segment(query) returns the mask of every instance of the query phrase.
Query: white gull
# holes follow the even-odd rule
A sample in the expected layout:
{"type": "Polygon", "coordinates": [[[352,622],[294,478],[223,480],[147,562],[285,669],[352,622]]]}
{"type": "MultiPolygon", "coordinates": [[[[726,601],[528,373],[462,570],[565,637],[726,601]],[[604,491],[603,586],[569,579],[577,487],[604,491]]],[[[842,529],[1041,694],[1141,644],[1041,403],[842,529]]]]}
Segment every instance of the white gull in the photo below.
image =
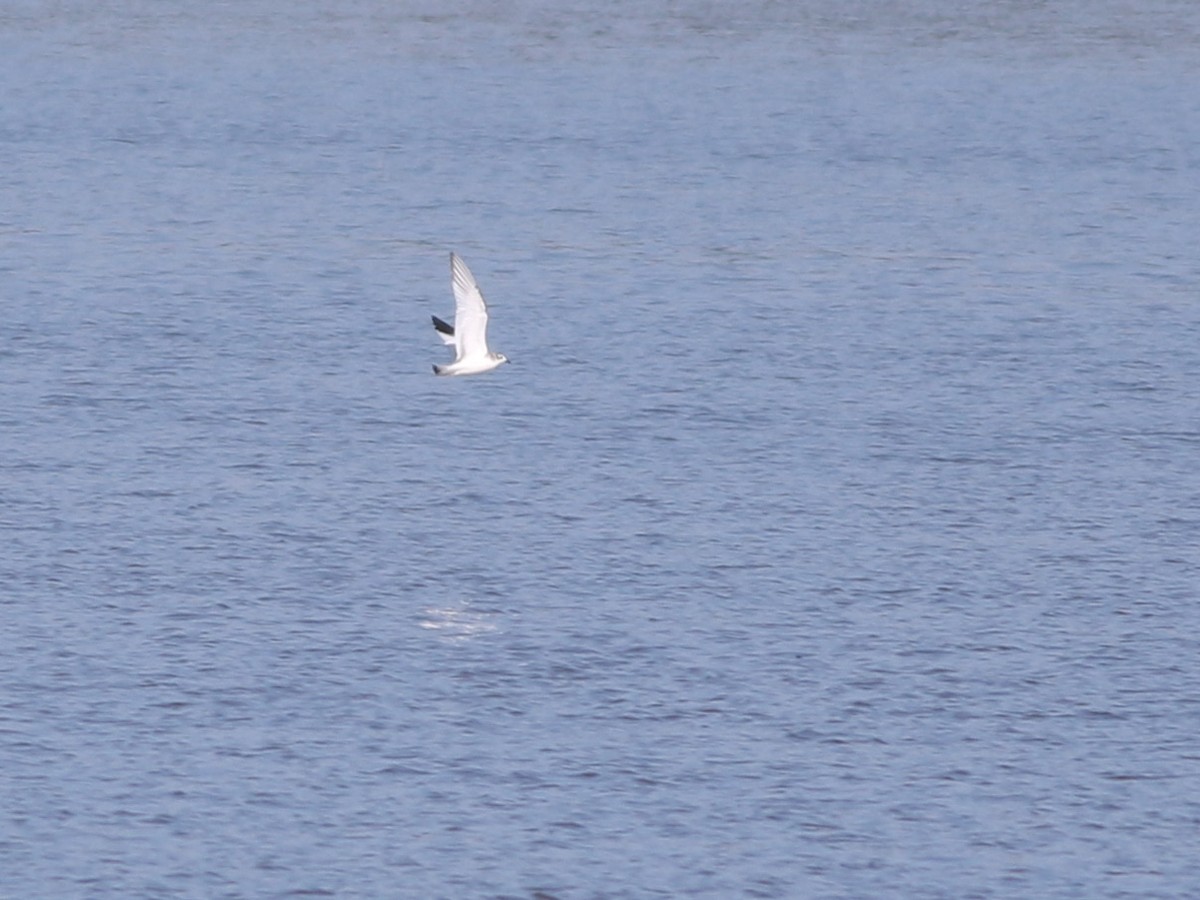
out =
{"type": "Polygon", "coordinates": [[[455,360],[446,366],[433,365],[433,372],[438,375],[452,376],[477,374],[489,371],[508,361],[504,355],[488,350],[486,336],[488,313],[484,298],[472,274],[462,259],[451,252],[452,285],[456,302],[454,326],[450,325],[436,316],[432,316],[433,324],[445,344],[455,347],[455,360]]]}

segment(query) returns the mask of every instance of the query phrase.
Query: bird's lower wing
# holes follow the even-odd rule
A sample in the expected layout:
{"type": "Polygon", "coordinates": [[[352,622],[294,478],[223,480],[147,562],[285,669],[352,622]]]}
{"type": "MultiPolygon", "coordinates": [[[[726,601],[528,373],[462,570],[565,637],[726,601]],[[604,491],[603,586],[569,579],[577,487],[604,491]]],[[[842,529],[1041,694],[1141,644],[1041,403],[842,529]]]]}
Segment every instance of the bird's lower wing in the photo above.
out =
{"type": "Polygon", "coordinates": [[[454,327],[435,316],[431,316],[433,324],[439,336],[446,345],[453,346],[457,346],[454,327]]]}

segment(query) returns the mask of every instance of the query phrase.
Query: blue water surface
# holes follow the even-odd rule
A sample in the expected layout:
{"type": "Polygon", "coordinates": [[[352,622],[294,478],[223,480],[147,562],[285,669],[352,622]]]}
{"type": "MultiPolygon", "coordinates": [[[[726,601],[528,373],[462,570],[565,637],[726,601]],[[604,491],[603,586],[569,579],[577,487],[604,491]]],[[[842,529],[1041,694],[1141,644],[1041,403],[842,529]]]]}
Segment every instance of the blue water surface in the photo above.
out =
{"type": "Polygon", "coordinates": [[[7,898],[728,898],[1185,898],[1200,895],[1200,94],[1200,8],[1191,3],[612,3],[130,3],[19,1],[0,10],[0,884],[7,898]],[[429,365],[447,359],[428,316],[450,316],[449,250],[468,260],[491,303],[491,343],[514,363],[480,378],[434,379],[429,365]]]}

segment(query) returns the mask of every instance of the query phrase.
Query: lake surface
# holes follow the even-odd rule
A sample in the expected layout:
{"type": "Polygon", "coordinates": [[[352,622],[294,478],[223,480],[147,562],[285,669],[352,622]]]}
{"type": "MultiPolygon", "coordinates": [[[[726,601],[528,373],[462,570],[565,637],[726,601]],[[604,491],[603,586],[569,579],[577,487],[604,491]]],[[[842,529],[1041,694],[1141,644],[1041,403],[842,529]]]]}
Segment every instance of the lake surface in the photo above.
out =
{"type": "Polygon", "coordinates": [[[1200,892],[1200,6],[1189,2],[643,3],[90,3],[22,0],[0,10],[0,896],[16,898],[1001,898],[1185,898],[1200,892]],[[463,254],[491,302],[491,344],[514,362],[480,378],[435,379],[429,366],[447,359],[428,316],[450,316],[449,250],[463,254]]]}

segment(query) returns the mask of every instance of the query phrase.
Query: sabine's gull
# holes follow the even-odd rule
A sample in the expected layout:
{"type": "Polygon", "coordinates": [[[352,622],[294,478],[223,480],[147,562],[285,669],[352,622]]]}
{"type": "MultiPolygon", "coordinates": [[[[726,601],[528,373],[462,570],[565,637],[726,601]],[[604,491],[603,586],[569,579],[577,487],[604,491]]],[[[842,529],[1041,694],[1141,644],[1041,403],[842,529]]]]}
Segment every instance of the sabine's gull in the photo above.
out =
{"type": "Polygon", "coordinates": [[[503,354],[489,351],[486,338],[488,314],[484,298],[473,275],[460,257],[451,252],[452,285],[456,303],[453,327],[436,316],[432,316],[433,325],[444,342],[455,349],[455,360],[447,365],[433,365],[433,372],[438,375],[452,376],[477,374],[489,371],[508,361],[503,354]]]}

